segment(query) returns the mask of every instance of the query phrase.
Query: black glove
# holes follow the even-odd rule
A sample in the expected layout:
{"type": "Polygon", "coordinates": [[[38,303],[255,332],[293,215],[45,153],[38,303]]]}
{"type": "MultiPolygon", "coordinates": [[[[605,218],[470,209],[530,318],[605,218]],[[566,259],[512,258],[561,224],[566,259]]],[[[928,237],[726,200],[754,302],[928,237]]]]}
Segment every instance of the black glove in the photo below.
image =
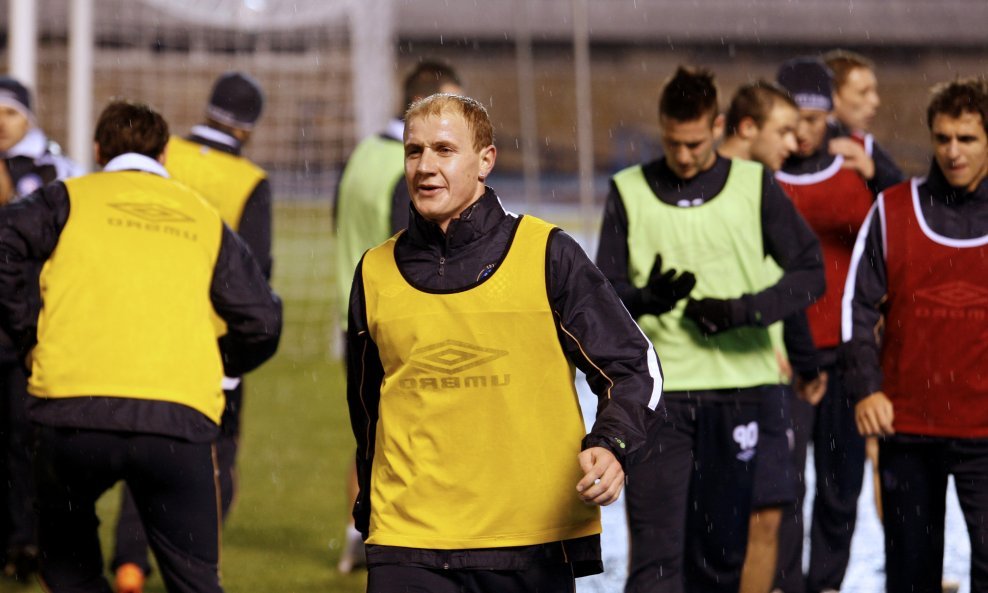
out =
{"type": "Polygon", "coordinates": [[[661,315],[673,309],[678,301],[687,297],[696,284],[696,278],[692,272],[682,272],[677,276],[677,269],[671,268],[664,272],[662,270],[662,258],[660,254],[656,254],[647,284],[640,291],[641,312],[656,315],[661,315]]]}
{"type": "Polygon", "coordinates": [[[699,300],[689,299],[684,310],[684,315],[696,323],[701,333],[706,336],[718,334],[739,325],[743,325],[745,320],[744,303],[739,299],[721,299],[706,298],[699,300]]]}

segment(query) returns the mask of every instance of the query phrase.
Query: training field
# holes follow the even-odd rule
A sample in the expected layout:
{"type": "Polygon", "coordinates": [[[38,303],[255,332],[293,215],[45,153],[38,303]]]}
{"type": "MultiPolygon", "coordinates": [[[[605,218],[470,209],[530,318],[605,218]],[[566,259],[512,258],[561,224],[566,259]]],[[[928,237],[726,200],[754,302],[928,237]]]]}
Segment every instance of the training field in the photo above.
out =
{"type": "MultiPolygon", "coordinates": [[[[278,356],[248,378],[240,461],[240,493],[224,532],[222,567],[224,587],[231,592],[320,593],[355,593],[364,591],[364,572],[342,577],[335,570],[344,518],[349,513],[343,484],[353,445],[347,418],[341,366],[331,354],[338,332],[334,322],[333,253],[328,201],[284,201],[276,209],[274,284],[285,303],[285,330],[278,356]]],[[[844,592],[877,593],[883,587],[881,530],[872,506],[870,485],[867,481],[859,506],[860,518],[844,592]]],[[[627,546],[622,501],[604,510],[604,554],[607,574],[578,581],[578,593],[610,593],[622,590],[627,546]]],[[[966,592],[969,548],[955,497],[950,499],[945,574],[964,582],[961,591],[966,592]]],[[[539,215],[566,228],[586,246],[593,247],[586,223],[575,208],[540,210],[539,215]]],[[[119,494],[115,489],[100,502],[101,532],[105,546],[110,542],[119,494]]],[[[0,581],[0,593],[43,591],[35,582],[22,585],[0,581]]],[[[581,398],[585,412],[594,410],[593,397],[582,381],[581,398]]],[[[156,573],[145,590],[149,593],[165,592],[156,573]]]]}

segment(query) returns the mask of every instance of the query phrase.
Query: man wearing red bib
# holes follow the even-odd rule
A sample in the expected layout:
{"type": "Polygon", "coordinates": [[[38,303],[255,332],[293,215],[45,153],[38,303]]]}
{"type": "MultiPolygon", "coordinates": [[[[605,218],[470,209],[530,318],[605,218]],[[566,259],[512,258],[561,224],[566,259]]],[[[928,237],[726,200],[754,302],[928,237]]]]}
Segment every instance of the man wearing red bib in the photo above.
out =
{"type": "Polygon", "coordinates": [[[800,479],[799,496],[793,512],[785,513],[780,531],[780,554],[776,587],[787,593],[817,593],[839,589],[849,560],[865,458],[864,440],[857,434],[850,405],[841,390],[836,365],[840,333],[841,298],[856,233],[875,198],[856,163],[831,150],[828,140],[828,117],[833,107],[831,71],[817,58],[796,58],[781,65],[777,82],[789,91],[799,107],[800,117],[797,127],[797,149],[775,177],[820,239],[826,276],[826,293],[806,310],[813,341],[817,349],[821,373],[828,376],[827,390],[819,401],[793,401],[792,412],[795,436],[795,458],[798,472],[804,471],[808,440],[812,442],[817,479],[810,532],[809,568],[804,579],[802,569],[803,524],[802,513],[805,490],[800,479]]]}
{"type": "Polygon", "coordinates": [[[623,459],[645,441],[645,419],[660,402],[662,376],[654,350],[607,281],[574,240],[554,226],[534,218],[505,213],[495,192],[484,184],[495,163],[492,125],[482,104],[460,95],[438,94],[415,102],[406,114],[404,136],[405,176],[412,202],[408,229],[367,252],[358,265],[351,290],[347,342],[347,391],[351,422],[357,445],[359,493],[354,509],[355,524],[367,541],[368,593],[427,591],[431,593],[573,593],[575,577],[601,572],[599,506],[615,502],[624,486],[623,459]],[[573,365],[581,369],[600,400],[596,422],[586,435],[573,382],[573,365]]]}
{"type": "Polygon", "coordinates": [[[933,592],[941,590],[944,532],[945,494],[948,478],[952,474],[971,540],[971,591],[988,591],[988,375],[985,371],[988,354],[988,89],[985,81],[968,78],[936,87],[926,115],[935,154],[928,177],[913,179],[886,190],[871,209],[855,246],[843,304],[841,357],[847,393],[855,405],[856,424],[862,435],[880,435],[880,466],[886,557],[887,591],[933,592]]]}

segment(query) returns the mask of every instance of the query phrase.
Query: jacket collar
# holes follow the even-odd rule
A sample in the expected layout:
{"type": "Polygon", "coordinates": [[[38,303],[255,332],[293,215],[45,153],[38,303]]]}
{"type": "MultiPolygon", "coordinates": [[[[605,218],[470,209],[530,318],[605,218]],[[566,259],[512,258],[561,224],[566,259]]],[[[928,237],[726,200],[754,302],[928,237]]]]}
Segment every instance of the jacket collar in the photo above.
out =
{"type": "Polygon", "coordinates": [[[214,128],[204,125],[196,125],[191,128],[189,139],[195,142],[206,145],[218,150],[236,155],[240,154],[242,147],[241,142],[232,136],[214,128]]]}
{"type": "Polygon", "coordinates": [[[978,186],[973,192],[969,192],[964,188],[956,188],[950,185],[935,159],[933,158],[927,180],[927,186],[934,197],[948,204],[960,204],[968,202],[983,202],[988,203],[988,178],[982,180],[978,186]]]}
{"type": "Polygon", "coordinates": [[[385,129],[382,133],[383,137],[401,142],[403,141],[404,125],[405,125],[403,120],[399,118],[393,118],[388,123],[385,129]]]}
{"type": "Polygon", "coordinates": [[[445,245],[446,249],[455,249],[474,242],[483,237],[500,224],[507,215],[495,191],[491,187],[486,187],[485,193],[465,210],[459,217],[451,221],[444,234],[438,225],[426,219],[419,214],[412,204],[410,204],[410,222],[408,232],[409,240],[418,245],[445,245]]]}
{"type": "Polygon", "coordinates": [[[31,158],[36,160],[43,156],[48,151],[48,139],[42,130],[38,128],[30,128],[20,141],[8,150],[4,157],[9,158],[18,157],[18,156],[31,158]]]}
{"type": "Polygon", "coordinates": [[[154,174],[167,178],[169,177],[167,170],[156,160],[144,155],[136,153],[126,153],[117,156],[109,161],[103,168],[103,172],[130,171],[135,170],[154,174]]]}

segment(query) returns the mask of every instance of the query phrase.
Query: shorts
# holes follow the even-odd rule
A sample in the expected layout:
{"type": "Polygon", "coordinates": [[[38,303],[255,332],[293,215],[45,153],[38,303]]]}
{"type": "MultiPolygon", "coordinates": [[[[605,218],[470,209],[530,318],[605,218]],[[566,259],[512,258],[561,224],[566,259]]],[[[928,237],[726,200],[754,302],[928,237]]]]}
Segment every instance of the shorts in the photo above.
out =
{"type": "Polygon", "coordinates": [[[790,386],[781,385],[776,387],[762,388],[765,396],[759,406],[758,421],[759,427],[752,502],[752,509],[773,508],[795,503],[797,496],[797,478],[792,459],[794,448],[794,437],[790,407],[790,403],[795,394],[790,386]]]}

